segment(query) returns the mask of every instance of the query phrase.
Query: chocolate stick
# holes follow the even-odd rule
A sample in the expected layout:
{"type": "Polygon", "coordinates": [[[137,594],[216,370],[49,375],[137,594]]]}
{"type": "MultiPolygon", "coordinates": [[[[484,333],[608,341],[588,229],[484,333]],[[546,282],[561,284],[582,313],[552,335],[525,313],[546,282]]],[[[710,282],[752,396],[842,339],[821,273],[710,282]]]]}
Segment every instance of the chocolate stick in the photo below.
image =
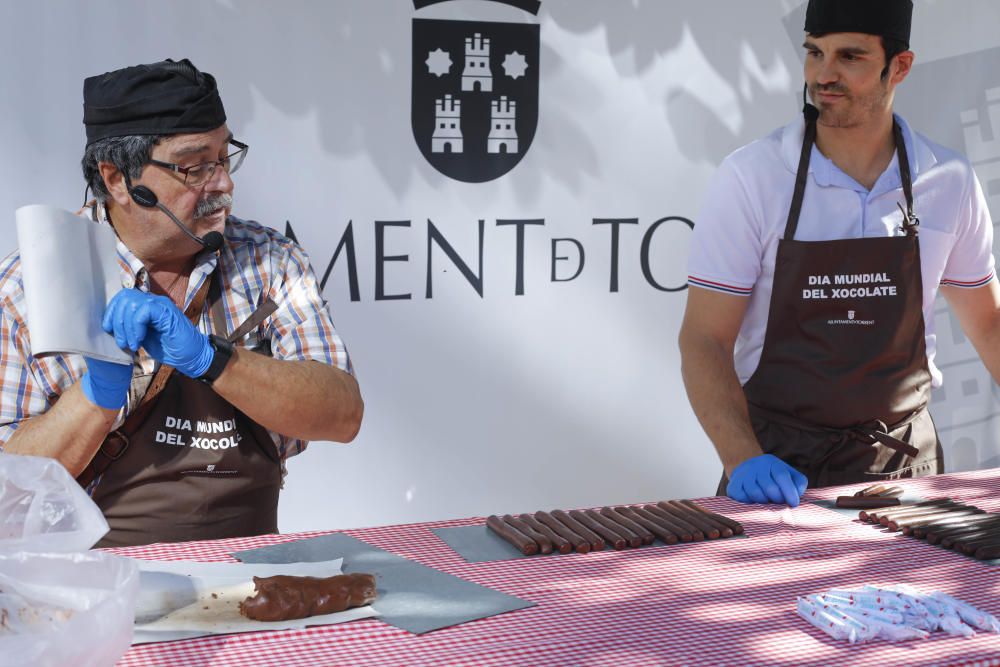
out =
{"type": "Polygon", "coordinates": [[[898,506],[901,504],[898,498],[878,496],[838,496],[835,503],[836,507],[840,508],[861,509],[873,509],[894,506],[898,506]]]}
{"type": "Polygon", "coordinates": [[[940,539],[940,545],[944,548],[954,548],[956,543],[976,539],[993,531],[1000,529],[1000,524],[994,521],[970,526],[968,530],[951,532],[940,539]]]}
{"type": "Polygon", "coordinates": [[[739,522],[720,514],[711,511],[689,500],[677,500],[670,503],[679,504],[689,509],[702,513],[710,523],[715,525],[720,532],[721,537],[725,538],[734,535],[739,535],[744,533],[744,528],[739,522]]]}
{"type": "Polygon", "coordinates": [[[946,526],[943,528],[935,528],[929,531],[924,527],[924,539],[927,540],[927,544],[936,544],[944,548],[949,548],[944,544],[944,540],[957,537],[980,530],[987,526],[1000,526],[1000,523],[993,521],[965,524],[956,524],[952,526],[946,526]]]}
{"type": "Polygon", "coordinates": [[[529,514],[521,514],[518,518],[539,533],[546,536],[551,542],[554,548],[561,554],[567,554],[573,551],[573,545],[567,540],[557,534],[548,527],[542,524],[529,514]]]}
{"type": "Polygon", "coordinates": [[[888,487],[884,485],[880,484],[864,489],[853,494],[854,497],[879,497],[888,498],[901,496],[904,492],[901,486],[892,486],[888,487]]]}
{"type": "Polygon", "coordinates": [[[973,554],[978,548],[986,546],[991,546],[996,543],[1000,543],[1000,530],[992,529],[976,536],[954,541],[953,548],[957,551],[967,554],[973,554]]]}
{"type": "Polygon", "coordinates": [[[705,534],[694,521],[689,521],[685,514],[677,510],[672,511],[658,505],[649,504],[642,507],[649,513],[669,521],[681,528],[684,531],[692,536],[693,541],[701,541],[705,539],[705,534]]]}
{"type": "Polygon", "coordinates": [[[553,552],[553,544],[545,535],[534,530],[531,526],[509,514],[503,515],[503,521],[536,543],[539,547],[540,552],[547,555],[553,552]]]}
{"type": "Polygon", "coordinates": [[[646,528],[654,534],[659,539],[667,544],[675,544],[679,541],[679,537],[659,524],[644,517],[635,512],[630,507],[618,507],[614,510],[621,515],[646,528]]]}
{"type": "Polygon", "coordinates": [[[931,529],[926,529],[925,537],[929,544],[937,544],[948,538],[953,538],[968,533],[979,531],[994,525],[1000,525],[1000,516],[993,514],[986,514],[967,517],[963,517],[963,520],[956,524],[942,527],[938,527],[931,529]]]}
{"type": "Polygon", "coordinates": [[[887,526],[890,521],[909,516],[928,512],[932,512],[950,509],[961,505],[953,501],[950,500],[924,505],[917,505],[912,507],[900,506],[900,508],[894,508],[878,513],[878,523],[883,526],[887,526]]]}
{"type": "Polygon", "coordinates": [[[632,511],[639,516],[659,525],[663,529],[677,536],[683,542],[689,542],[693,541],[693,536],[690,531],[686,531],[671,520],[662,518],[639,507],[631,507],[632,511]]]}
{"type": "Polygon", "coordinates": [[[605,507],[600,510],[600,514],[606,518],[626,528],[641,538],[643,545],[649,545],[654,541],[655,537],[652,532],[645,527],[633,521],[629,518],[617,512],[612,507],[605,507]]]}
{"type": "Polygon", "coordinates": [[[620,535],[610,530],[581,511],[577,510],[571,510],[568,513],[574,520],[602,538],[605,542],[616,550],[623,550],[627,545],[626,540],[620,535]]]}
{"type": "Polygon", "coordinates": [[[985,536],[980,539],[965,543],[965,552],[969,555],[974,555],[980,548],[991,548],[1000,544],[1000,532],[995,532],[991,535],[985,536]]]}
{"type": "Polygon", "coordinates": [[[927,507],[920,507],[896,514],[892,512],[885,512],[878,515],[878,521],[879,525],[888,527],[889,522],[930,513],[931,514],[945,512],[956,507],[960,507],[958,503],[950,502],[944,505],[935,505],[927,507]]]}
{"type": "Polygon", "coordinates": [[[860,517],[862,521],[866,521],[870,523],[879,523],[882,515],[892,512],[899,512],[926,507],[938,506],[946,502],[953,502],[948,498],[916,502],[904,503],[897,507],[888,509],[884,511],[874,511],[862,512],[860,517]]]}
{"type": "Polygon", "coordinates": [[[997,528],[996,524],[991,523],[983,526],[977,526],[974,530],[951,534],[941,539],[939,544],[943,548],[956,548],[956,543],[976,539],[986,535],[997,528]]]}
{"type": "Polygon", "coordinates": [[[573,531],[580,535],[590,543],[591,551],[602,551],[605,547],[605,542],[601,537],[585,526],[576,520],[564,511],[560,510],[553,510],[550,514],[555,518],[563,523],[573,531]]]}
{"type": "Polygon", "coordinates": [[[534,541],[527,537],[495,515],[492,515],[486,519],[486,525],[492,530],[521,551],[525,556],[530,556],[538,553],[538,546],[534,541]]]}
{"type": "Polygon", "coordinates": [[[878,524],[877,515],[877,510],[880,508],[869,508],[867,509],[862,509],[859,513],[859,520],[862,522],[872,524],[878,524]]]}
{"type": "Polygon", "coordinates": [[[685,520],[696,527],[707,539],[716,539],[722,536],[724,528],[708,519],[704,513],[695,510],[677,501],[660,501],[657,505],[661,510],[677,514],[681,516],[685,520]]]}
{"type": "Polygon", "coordinates": [[[950,521],[955,521],[969,517],[985,514],[984,510],[977,508],[972,508],[967,510],[961,510],[940,515],[928,517],[912,519],[901,519],[897,524],[904,535],[920,538],[924,533],[922,531],[919,536],[916,531],[923,530],[926,526],[939,525],[943,522],[950,521]]]}
{"type": "Polygon", "coordinates": [[[909,512],[918,511],[940,507],[944,507],[961,504],[950,498],[939,498],[916,502],[904,503],[897,507],[889,508],[877,513],[877,519],[880,520],[884,517],[893,514],[901,514],[909,512]]]}
{"type": "Polygon", "coordinates": [[[961,553],[972,556],[981,548],[987,548],[1000,545],[1000,534],[994,532],[994,534],[982,537],[978,539],[962,543],[956,543],[955,550],[961,553]]]}
{"type": "Polygon", "coordinates": [[[547,526],[554,532],[570,542],[578,553],[589,553],[591,549],[589,542],[562,523],[547,513],[539,511],[534,516],[538,521],[547,526]]]}
{"type": "Polygon", "coordinates": [[[894,532],[899,530],[901,525],[909,521],[919,520],[925,518],[941,518],[952,515],[952,512],[957,511],[964,508],[960,506],[937,508],[928,509],[918,512],[913,512],[896,517],[884,517],[880,518],[879,525],[888,529],[889,532],[894,532]]]}
{"type": "Polygon", "coordinates": [[[998,545],[984,546],[977,549],[974,555],[975,558],[981,560],[990,560],[1000,558],[1000,544],[996,544],[998,545]]]}
{"type": "Polygon", "coordinates": [[[982,520],[988,520],[991,516],[996,517],[987,513],[954,517],[944,517],[934,522],[919,526],[913,527],[911,535],[919,539],[926,538],[932,534],[944,532],[973,524],[982,520]]]}
{"type": "Polygon", "coordinates": [[[969,506],[938,512],[931,512],[924,514],[912,515],[888,522],[891,530],[894,525],[897,530],[903,530],[905,534],[910,534],[904,530],[908,527],[912,530],[912,528],[929,524],[947,518],[954,518],[977,515],[985,513],[982,509],[969,506]]]}
{"type": "Polygon", "coordinates": [[[636,548],[642,545],[642,538],[637,535],[623,525],[615,522],[596,511],[591,509],[584,512],[588,517],[601,524],[609,531],[619,535],[624,538],[630,547],[636,548]]]}

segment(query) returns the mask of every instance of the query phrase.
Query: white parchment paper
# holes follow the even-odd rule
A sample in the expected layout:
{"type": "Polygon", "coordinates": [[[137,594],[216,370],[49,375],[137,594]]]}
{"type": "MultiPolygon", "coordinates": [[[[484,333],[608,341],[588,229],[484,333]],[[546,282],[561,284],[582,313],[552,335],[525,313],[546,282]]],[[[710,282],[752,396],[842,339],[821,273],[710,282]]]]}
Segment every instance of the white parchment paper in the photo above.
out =
{"type": "Polygon", "coordinates": [[[310,626],[335,624],[378,615],[370,606],[358,607],[336,613],[280,622],[262,622],[245,618],[239,612],[239,603],[255,592],[252,578],[279,575],[326,577],[341,574],[342,559],[309,563],[263,564],[138,561],[140,569],[140,589],[136,607],[134,644],[220,634],[269,630],[301,629],[310,626]]]}

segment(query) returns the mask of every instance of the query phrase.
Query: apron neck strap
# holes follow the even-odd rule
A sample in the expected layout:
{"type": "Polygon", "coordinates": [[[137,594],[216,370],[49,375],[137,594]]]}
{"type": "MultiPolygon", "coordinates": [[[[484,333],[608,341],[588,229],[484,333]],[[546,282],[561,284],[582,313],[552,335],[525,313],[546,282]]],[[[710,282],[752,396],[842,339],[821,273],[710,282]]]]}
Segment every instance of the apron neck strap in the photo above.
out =
{"type": "Polygon", "coordinates": [[[211,278],[211,286],[208,297],[212,327],[216,334],[225,338],[233,344],[259,325],[277,310],[277,305],[269,298],[229,334],[228,330],[224,304],[222,296],[222,269],[221,264],[215,268],[211,278]]]}
{"type": "MultiPolygon", "coordinates": [[[[796,177],[795,187],[785,227],[784,240],[789,241],[794,240],[801,211],[807,181],[812,149],[816,139],[816,120],[819,114],[812,105],[806,105],[804,115],[806,120],[805,129],[796,177]]],[[[908,236],[916,236],[919,220],[913,211],[912,179],[907,151],[900,124],[893,118],[893,133],[903,191],[906,202],[906,210],[899,204],[904,219],[902,229],[908,236]]]]}
{"type": "Polygon", "coordinates": [[[207,295],[210,289],[208,281],[200,286],[200,287],[183,313],[192,323],[196,324],[201,315],[207,295]]]}
{"type": "Polygon", "coordinates": [[[815,143],[816,133],[816,114],[809,113],[809,109],[814,107],[807,105],[805,114],[806,120],[805,129],[796,176],[795,188],[786,223],[784,240],[789,241],[793,240],[796,232],[804,196],[807,181],[812,148],[815,143]]]}
{"type": "Polygon", "coordinates": [[[893,132],[897,151],[900,176],[907,208],[903,210],[902,204],[897,203],[903,214],[903,223],[902,228],[906,236],[916,236],[919,224],[919,218],[914,214],[913,207],[912,180],[908,155],[901,127],[894,117],[893,124],[893,132]]]}

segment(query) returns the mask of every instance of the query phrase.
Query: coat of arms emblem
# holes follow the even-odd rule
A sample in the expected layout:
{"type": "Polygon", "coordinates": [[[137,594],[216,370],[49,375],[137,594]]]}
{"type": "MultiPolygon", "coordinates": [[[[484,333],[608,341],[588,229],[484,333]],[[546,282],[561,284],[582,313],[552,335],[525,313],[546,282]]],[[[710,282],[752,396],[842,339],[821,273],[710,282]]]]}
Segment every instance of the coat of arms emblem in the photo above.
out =
{"type": "MultiPolygon", "coordinates": [[[[446,176],[463,182],[478,183],[495,179],[514,169],[528,150],[534,137],[538,118],[539,55],[539,25],[531,23],[510,23],[424,19],[415,18],[413,22],[411,120],[416,143],[429,163],[446,176]]],[[[540,3],[532,0],[493,0],[536,14],[540,3]]],[[[413,0],[416,9],[453,0],[413,0]]]]}

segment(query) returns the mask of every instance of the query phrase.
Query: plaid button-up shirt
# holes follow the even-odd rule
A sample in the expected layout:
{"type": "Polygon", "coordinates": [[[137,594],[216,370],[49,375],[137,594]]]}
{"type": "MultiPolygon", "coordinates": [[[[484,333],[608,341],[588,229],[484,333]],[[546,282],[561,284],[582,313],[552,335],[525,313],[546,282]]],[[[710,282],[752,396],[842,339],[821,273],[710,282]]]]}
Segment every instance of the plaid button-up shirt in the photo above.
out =
{"type": "MultiPolygon", "coordinates": [[[[269,298],[279,307],[273,315],[235,344],[252,348],[268,340],[275,360],[315,360],[353,373],[348,354],[335,328],[306,253],[295,243],[270,228],[230,216],[226,225],[224,246],[218,254],[206,251],[197,256],[186,293],[184,309],[216,268],[221,267],[224,276],[222,295],[228,331],[232,331],[269,298]]],[[[15,252],[0,262],[0,450],[23,420],[46,412],[62,392],[78,381],[87,369],[82,355],[71,354],[36,357],[32,355],[19,252],[15,252]]],[[[139,259],[119,240],[118,256],[123,286],[149,290],[149,276],[139,259]]],[[[307,442],[271,432],[282,460],[303,451],[307,442]]],[[[152,373],[158,364],[142,349],[134,358],[142,373],[152,373]]],[[[212,332],[207,305],[198,323],[199,331],[212,332]]],[[[119,418],[119,425],[131,406],[126,406],[119,418]]]]}

